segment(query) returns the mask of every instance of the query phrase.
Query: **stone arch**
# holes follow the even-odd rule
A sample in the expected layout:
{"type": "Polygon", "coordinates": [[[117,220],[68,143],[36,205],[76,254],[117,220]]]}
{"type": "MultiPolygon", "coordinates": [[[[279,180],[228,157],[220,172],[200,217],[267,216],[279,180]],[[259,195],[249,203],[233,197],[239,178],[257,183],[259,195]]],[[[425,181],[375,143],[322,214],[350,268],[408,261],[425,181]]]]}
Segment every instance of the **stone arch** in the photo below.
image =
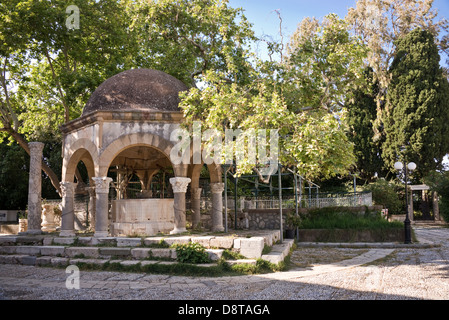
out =
{"type": "Polygon", "coordinates": [[[97,147],[95,146],[93,142],[87,139],[79,139],[72,144],[68,150],[64,154],[62,173],[62,181],[72,182],[74,181],[75,171],[78,164],[81,160],[85,165],[88,172],[89,179],[95,176],[96,170],[96,164],[98,157],[97,147]]]}
{"type": "MultiPolygon", "coordinates": [[[[107,176],[109,166],[117,155],[121,152],[129,148],[137,146],[145,146],[153,148],[157,150],[163,154],[170,160],[170,152],[173,147],[173,143],[169,141],[160,136],[148,133],[134,133],[136,134],[123,135],[118,138],[106,147],[104,151],[100,155],[99,160],[98,171],[97,176],[107,176]]],[[[173,166],[176,176],[179,172],[176,169],[177,166],[173,166]]]]}

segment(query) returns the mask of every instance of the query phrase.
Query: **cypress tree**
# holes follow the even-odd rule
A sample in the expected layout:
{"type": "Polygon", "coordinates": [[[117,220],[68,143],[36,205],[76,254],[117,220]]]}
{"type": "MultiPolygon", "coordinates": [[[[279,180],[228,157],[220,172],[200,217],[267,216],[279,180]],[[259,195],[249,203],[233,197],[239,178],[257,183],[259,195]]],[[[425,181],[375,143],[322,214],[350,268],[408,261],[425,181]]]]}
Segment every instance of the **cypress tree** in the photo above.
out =
{"type": "Polygon", "coordinates": [[[357,158],[356,169],[359,173],[361,179],[370,182],[377,171],[380,175],[383,167],[383,161],[381,155],[380,140],[376,141],[374,138],[374,131],[373,124],[377,116],[377,107],[376,98],[379,90],[378,83],[373,81],[373,72],[371,68],[365,69],[365,77],[369,86],[368,90],[357,89],[354,94],[353,102],[347,105],[348,113],[348,123],[349,131],[347,135],[350,141],[354,143],[354,153],[357,158]]]}
{"type": "Polygon", "coordinates": [[[413,161],[418,165],[414,177],[420,179],[433,170],[441,169],[443,158],[449,151],[449,84],[440,65],[440,56],[433,35],[427,31],[416,29],[396,42],[396,53],[395,58],[390,68],[391,82],[388,88],[384,120],[385,141],[382,154],[387,168],[393,171],[393,164],[399,160],[413,161]]]}

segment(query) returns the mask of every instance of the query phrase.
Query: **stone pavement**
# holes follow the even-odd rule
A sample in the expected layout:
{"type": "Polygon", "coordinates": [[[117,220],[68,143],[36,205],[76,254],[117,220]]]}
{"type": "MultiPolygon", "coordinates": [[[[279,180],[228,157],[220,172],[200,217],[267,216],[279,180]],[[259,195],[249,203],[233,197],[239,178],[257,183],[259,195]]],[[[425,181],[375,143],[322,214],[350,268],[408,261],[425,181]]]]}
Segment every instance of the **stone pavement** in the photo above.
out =
{"type": "MultiPolygon", "coordinates": [[[[430,226],[413,226],[421,246],[391,248],[367,247],[365,252],[351,259],[328,264],[314,265],[310,267],[293,269],[286,272],[259,275],[228,277],[189,277],[133,273],[80,271],[80,289],[66,289],[66,282],[69,276],[64,269],[44,268],[16,265],[0,265],[0,299],[23,299],[36,300],[59,299],[83,299],[180,300],[332,300],[338,299],[349,300],[367,300],[449,299],[449,229],[430,226]]],[[[312,248],[318,253],[329,254],[323,247],[312,248]]]]}

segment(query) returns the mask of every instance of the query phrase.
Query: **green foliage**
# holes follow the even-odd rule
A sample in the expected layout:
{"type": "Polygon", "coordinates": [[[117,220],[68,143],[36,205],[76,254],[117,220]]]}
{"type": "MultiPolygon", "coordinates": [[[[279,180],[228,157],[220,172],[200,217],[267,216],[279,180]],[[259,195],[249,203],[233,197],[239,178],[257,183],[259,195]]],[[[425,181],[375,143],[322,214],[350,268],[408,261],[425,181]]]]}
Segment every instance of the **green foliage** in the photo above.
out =
{"type": "Polygon", "coordinates": [[[403,224],[398,222],[389,222],[378,213],[372,213],[368,212],[364,214],[347,211],[343,208],[324,208],[320,209],[309,210],[308,214],[304,214],[300,227],[302,229],[355,229],[360,230],[369,229],[373,230],[380,229],[396,228],[403,227],[403,224]]]}
{"type": "Polygon", "coordinates": [[[209,263],[210,259],[207,252],[206,252],[204,247],[198,243],[191,242],[187,244],[177,244],[174,246],[176,250],[177,256],[177,261],[181,263],[191,263],[195,264],[200,263],[209,263]]]}
{"type": "Polygon", "coordinates": [[[448,153],[449,144],[449,84],[440,66],[440,57],[433,35],[427,31],[416,29],[396,42],[396,55],[390,69],[392,79],[388,89],[385,122],[385,141],[383,145],[383,156],[386,166],[393,171],[393,166],[396,161],[405,159],[409,162],[413,161],[418,165],[414,173],[415,178],[421,178],[427,175],[431,171],[442,168],[443,157],[448,153]],[[406,149],[399,155],[399,151],[403,145],[406,149]]]}
{"type": "Polygon", "coordinates": [[[376,172],[380,174],[383,167],[383,162],[380,154],[381,150],[380,146],[382,141],[375,139],[375,131],[373,124],[377,117],[377,105],[376,100],[379,90],[378,83],[373,83],[373,71],[370,69],[365,69],[365,76],[366,80],[369,84],[369,90],[355,89],[353,101],[347,104],[348,112],[348,137],[350,141],[354,143],[354,153],[357,159],[356,170],[359,174],[361,179],[368,181],[372,180],[376,172]]]}
{"type": "MultiPolygon", "coordinates": [[[[364,186],[364,191],[368,191],[372,192],[372,198],[375,205],[381,205],[388,209],[390,214],[402,214],[404,211],[403,205],[403,201],[399,197],[399,188],[395,184],[384,179],[379,179],[375,182],[364,186]]],[[[403,193],[403,186],[402,188],[401,188],[403,193]]]]}
{"type": "Polygon", "coordinates": [[[449,222],[449,170],[444,172],[431,172],[428,176],[424,178],[424,182],[429,186],[431,190],[438,193],[439,199],[438,203],[439,205],[439,212],[440,214],[446,222],[449,222]]]}

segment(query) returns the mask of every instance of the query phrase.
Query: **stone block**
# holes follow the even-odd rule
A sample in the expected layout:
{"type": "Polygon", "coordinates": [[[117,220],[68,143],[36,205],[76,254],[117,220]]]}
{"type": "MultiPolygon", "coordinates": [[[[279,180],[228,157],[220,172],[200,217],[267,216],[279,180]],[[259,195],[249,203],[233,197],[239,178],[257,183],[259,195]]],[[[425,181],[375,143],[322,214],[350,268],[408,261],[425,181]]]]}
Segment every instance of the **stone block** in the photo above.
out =
{"type": "Polygon", "coordinates": [[[67,245],[71,245],[75,242],[75,238],[73,237],[57,237],[53,238],[53,244],[67,245]]]}
{"type": "Polygon", "coordinates": [[[234,238],[230,237],[216,237],[210,240],[210,247],[212,248],[229,249],[233,248],[234,244],[234,238]]]}
{"type": "Polygon", "coordinates": [[[41,245],[43,242],[44,237],[42,236],[18,236],[16,239],[16,244],[27,245],[41,245]]]}
{"type": "Polygon", "coordinates": [[[197,243],[201,245],[206,248],[211,248],[211,240],[215,238],[214,236],[200,236],[198,237],[193,237],[191,238],[191,242],[197,243]]]}
{"type": "Polygon", "coordinates": [[[160,243],[165,243],[165,238],[163,237],[148,237],[148,238],[143,239],[144,245],[149,246],[156,246],[162,244],[160,243]]]}
{"type": "Polygon", "coordinates": [[[78,237],[78,243],[84,245],[91,245],[92,239],[92,237],[78,237]]]}
{"type": "Polygon", "coordinates": [[[222,257],[224,249],[206,249],[207,254],[208,252],[209,257],[212,261],[216,261],[220,259],[222,257]]]}
{"type": "Polygon", "coordinates": [[[36,265],[39,266],[44,266],[51,265],[51,259],[54,257],[48,256],[42,256],[40,257],[36,257],[36,265]]]}
{"type": "Polygon", "coordinates": [[[122,261],[119,263],[123,266],[131,266],[136,265],[140,263],[140,261],[132,260],[124,260],[126,261],[122,261]]]}
{"type": "Polygon", "coordinates": [[[42,247],[36,246],[17,246],[15,251],[17,254],[30,255],[39,255],[40,253],[40,248],[42,247]]]}
{"type": "Polygon", "coordinates": [[[102,265],[110,260],[104,259],[89,259],[77,258],[75,259],[71,259],[69,260],[70,264],[72,264],[76,265],[77,263],[81,263],[97,265],[102,265]]]}
{"type": "Polygon", "coordinates": [[[115,246],[117,242],[115,237],[93,237],[91,240],[91,245],[102,245],[115,246]]]}
{"type": "Polygon", "coordinates": [[[40,254],[44,256],[51,256],[64,255],[65,251],[65,247],[61,246],[40,246],[40,254]]]}
{"type": "Polygon", "coordinates": [[[12,255],[0,255],[0,264],[17,264],[22,256],[12,255]]]}
{"type": "Polygon", "coordinates": [[[100,249],[97,247],[69,247],[65,249],[65,253],[67,257],[73,258],[79,256],[94,258],[98,258],[100,256],[99,251],[100,249]]]}
{"type": "Polygon", "coordinates": [[[140,261],[142,267],[148,265],[157,264],[161,261],[155,260],[143,260],[145,261],[140,261]]]}
{"type": "Polygon", "coordinates": [[[176,250],[174,249],[169,249],[157,248],[153,248],[155,249],[151,249],[151,257],[158,258],[173,259],[174,261],[177,257],[176,250]]]}
{"type": "Polygon", "coordinates": [[[117,238],[117,247],[137,247],[142,245],[142,239],[138,238],[117,238]]]}
{"type": "Polygon", "coordinates": [[[134,259],[146,259],[150,257],[150,253],[152,249],[148,248],[134,248],[136,249],[131,249],[131,254],[134,259]]]}
{"type": "Polygon", "coordinates": [[[261,258],[263,249],[264,247],[264,238],[262,237],[254,237],[250,238],[240,239],[240,254],[241,254],[247,258],[252,258],[256,259],[261,258]]]}
{"type": "Polygon", "coordinates": [[[31,255],[29,256],[24,256],[19,259],[20,263],[24,265],[29,265],[34,266],[36,263],[36,256],[31,255]]]}
{"type": "Polygon", "coordinates": [[[45,237],[43,240],[43,245],[45,246],[49,246],[53,244],[53,237],[45,237]]]}
{"type": "Polygon", "coordinates": [[[15,254],[16,252],[16,248],[18,247],[14,246],[0,246],[0,254],[15,254]]]}
{"type": "Polygon", "coordinates": [[[186,244],[190,243],[191,239],[191,237],[184,236],[186,237],[169,237],[164,239],[164,240],[167,244],[171,246],[171,245],[178,244],[186,244]]]}
{"type": "Polygon", "coordinates": [[[0,236],[0,246],[3,245],[8,245],[15,244],[17,239],[17,236],[0,236]]]}
{"type": "Polygon", "coordinates": [[[51,259],[51,265],[54,266],[67,266],[69,263],[69,258],[66,258],[56,257],[51,259]]]}
{"type": "Polygon", "coordinates": [[[129,248],[101,248],[99,249],[100,255],[107,256],[129,256],[131,253],[131,249],[129,248]]]}

